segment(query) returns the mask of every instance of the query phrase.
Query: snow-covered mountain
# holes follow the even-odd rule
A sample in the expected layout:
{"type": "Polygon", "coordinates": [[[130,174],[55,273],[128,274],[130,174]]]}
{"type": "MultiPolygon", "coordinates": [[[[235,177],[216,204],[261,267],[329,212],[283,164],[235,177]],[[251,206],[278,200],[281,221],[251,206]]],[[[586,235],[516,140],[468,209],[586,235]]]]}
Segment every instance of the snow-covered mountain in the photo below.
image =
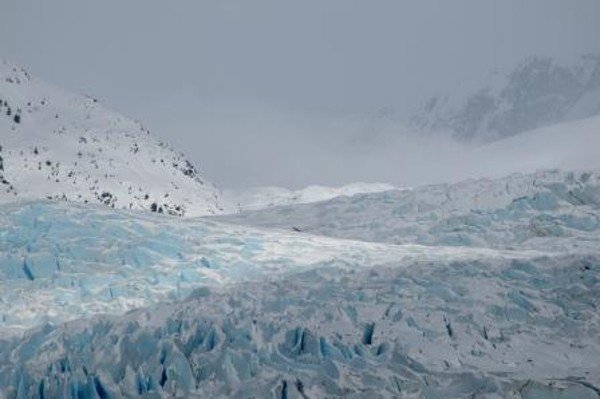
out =
{"type": "Polygon", "coordinates": [[[224,190],[222,193],[222,202],[225,209],[226,213],[230,213],[241,212],[247,210],[258,210],[283,205],[288,205],[310,203],[323,201],[342,196],[352,196],[357,194],[379,192],[396,189],[392,185],[384,183],[367,183],[357,182],[338,187],[329,187],[317,185],[313,185],[299,190],[294,190],[278,187],[259,187],[247,189],[235,190],[224,190]]]}
{"type": "Polygon", "coordinates": [[[575,119],[584,118],[600,114],[600,54],[588,54],[571,63],[560,62],[548,57],[530,57],[511,71],[495,72],[482,83],[477,81],[467,82],[448,94],[436,96],[430,99],[412,120],[413,126],[426,131],[445,131],[462,140],[489,141],[501,139],[540,127],[575,119]]]}
{"type": "Polygon", "coordinates": [[[101,107],[94,99],[72,95],[32,78],[19,67],[3,63],[0,74],[0,399],[225,398],[522,398],[599,398],[600,390],[600,164],[597,156],[600,116],[546,127],[484,145],[466,146],[448,173],[456,177],[459,167],[484,178],[401,189],[383,184],[359,184],[333,188],[315,186],[295,191],[273,188],[225,193],[222,206],[216,188],[199,177],[195,168],[180,154],[151,138],[141,125],[101,107]],[[138,210],[189,216],[204,215],[198,218],[167,217],[138,210]],[[538,167],[559,167],[572,169],[529,171],[538,167]],[[515,168],[520,173],[497,176],[515,168]]]}
{"type": "Polygon", "coordinates": [[[180,153],[152,137],[142,125],[105,108],[92,98],[71,94],[32,77],[25,69],[2,61],[0,70],[0,202],[10,202],[18,200],[48,198],[58,200],[98,203],[121,209],[138,209],[170,214],[192,216],[220,213],[218,190],[200,176],[195,166],[180,153]]]}

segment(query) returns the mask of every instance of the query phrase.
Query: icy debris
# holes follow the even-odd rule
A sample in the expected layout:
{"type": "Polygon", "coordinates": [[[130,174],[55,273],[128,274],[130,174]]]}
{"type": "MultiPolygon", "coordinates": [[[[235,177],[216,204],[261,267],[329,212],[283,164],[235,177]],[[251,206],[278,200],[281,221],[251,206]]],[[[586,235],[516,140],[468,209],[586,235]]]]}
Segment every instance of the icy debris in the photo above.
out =
{"type": "Polygon", "coordinates": [[[241,223],[272,225],[279,217],[287,231],[221,223],[212,219],[177,219],[73,203],[36,202],[6,205],[0,209],[0,357],[0,398],[240,397],[309,398],[322,397],[391,398],[489,397],[494,398],[594,398],[600,386],[600,331],[599,176],[594,173],[542,172],[532,175],[516,175],[503,179],[474,181],[343,198],[312,205],[273,209],[269,212],[243,213],[232,219],[241,223]],[[348,237],[380,242],[355,241],[337,237],[348,237]],[[305,231],[323,233],[331,237],[312,235],[305,231]],[[290,231],[290,224],[304,231],[290,231]]]}
{"type": "Polygon", "coordinates": [[[378,266],[376,274],[372,270],[352,271],[329,267],[310,270],[294,276],[284,276],[264,282],[238,284],[224,289],[196,292],[184,301],[137,310],[122,316],[105,316],[79,320],[56,327],[46,325],[0,343],[0,395],[7,397],[119,398],[153,394],[157,397],[271,397],[446,398],[450,397],[597,398],[600,384],[600,317],[595,310],[600,304],[600,257],[566,256],[526,261],[535,272],[514,280],[505,271],[515,267],[514,261],[495,259],[455,263],[439,262],[403,267],[378,266]],[[535,308],[505,296],[504,292],[527,292],[535,308]],[[461,294],[448,298],[443,290],[431,291],[421,281],[432,281],[461,294]],[[390,306],[401,308],[407,317],[395,320],[385,316],[390,306]],[[579,281],[584,274],[592,274],[585,284],[579,281]],[[580,269],[581,262],[592,265],[589,270],[580,269]],[[536,288],[541,279],[545,283],[543,291],[536,288]],[[523,317],[512,317],[517,308],[523,317]],[[347,317],[349,308],[356,316],[347,317]]]}
{"type": "Polygon", "coordinates": [[[242,280],[254,280],[324,265],[338,265],[349,268],[359,268],[413,259],[469,259],[494,257],[527,258],[541,254],[533,252],[506,252],[480,249],[464,250],[453,248],[375,244],[228,225],[201,219],[182,220],[107,209],[97,206],[47,202],[33,202],[20,205],[6,205],[0,209],[0,286],[0,332],[7,329],[26,329],[47,321],[58,322],[97,313],[118,313],[166,299],[175,300],[185,298],[194,288],[216,286],[242,280]]]}

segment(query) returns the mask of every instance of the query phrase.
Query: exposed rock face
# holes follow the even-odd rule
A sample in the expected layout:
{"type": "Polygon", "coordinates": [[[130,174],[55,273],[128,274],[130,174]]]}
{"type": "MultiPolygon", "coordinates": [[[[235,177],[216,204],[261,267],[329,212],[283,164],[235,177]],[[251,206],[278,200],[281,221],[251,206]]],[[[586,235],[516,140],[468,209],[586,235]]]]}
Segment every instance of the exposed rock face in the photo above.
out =
{"type": "Polygon", "coordinates": [[[470,93],[454,94],[431,98],[412,122],[415,127],[430,131],[448,131],[461,140],[492,141],[537,128],[569,120],[584,118],[600,114],[600,54],[582,56],[574,65],[562,65],[548,57],[531,57],[518,66],[510,73],[497,75],[489,80],[486,85],[470,93]]]}

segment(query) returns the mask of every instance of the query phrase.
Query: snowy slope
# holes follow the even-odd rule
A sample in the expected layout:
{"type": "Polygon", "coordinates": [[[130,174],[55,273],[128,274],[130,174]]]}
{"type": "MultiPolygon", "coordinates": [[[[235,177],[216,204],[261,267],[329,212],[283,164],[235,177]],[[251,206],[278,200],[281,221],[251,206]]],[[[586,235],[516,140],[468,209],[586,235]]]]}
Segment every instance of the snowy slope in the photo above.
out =
{"type": "Polygon", "coordinates": [[[253,226],[272,227],[342,238],[399,244],[410,243],[501,248],[555,249],[561,251],[569,251],[584,248],[595,251],[600,247],[600,173],[581,172],[542,171],[531,174],[516,174],[502,178],[469,180],[454,184],[445,184],[417,187],[411,190],[400,190],[338,198],[320,203],[279,207],[263,211],[250,211],[235,215],[217,216],[218,220],[253,226]]]}
{"type": "Polygon", "coordinates": [[[240,212],[246,210],[258,210],[283,205],[288,205],[310,203],[323,201],[342,196],[350,196],[365,193],[381,192],[396,189],[392,185],[384,183],[367,183],[357,182],[338,187],[330,187],[314,185],[298,190],[293,190],[277,187],[260,187],[238,190],[224,190],[222,194],[222,203],[227,213],[231,213],[240,212]]]}
{"type": "Polygon", "coordinates": [[[3,61],[0,69],[0,202],[10,202],[15,200],[48,198],[82,202],[102,203],[115,208],[147,210],[189,216],[219,213],[218,191],[212,184],[202,179],[193,165],[180,153],[151,137],[141,124],[102,107],[95,99],[70,94],[30,76],[24,69],[3,61]]]}
{"type": "Polygon", "coordinates": [[[479,172],[486,176],[499,176],[505,174],[517,172],[532,172],[538,169],[560,168],[566,170],[600,170],[600,158],[597,150],[600,146],[600,116],[566,122],[533,130],[519,135],[478,147],[471,155],[470,164],[475,165],[481,165],[479,172]]]}
{"type": "Polygon", "coordinates": [[[590,117],[600,114],[600,54],[588,54],[573,62],[562,62],[546,57],[530,57],[510,71],[497,71],[482,82],[474,80],[458,86],[449,94],[433,97],[427,102],[413,119],[413,126],[426,131],[448,131],[460,140],[491,141],[504,138],[537,128],[575,119],[590,117]]]}
{"type": "Polygon", "coordinates": [[[515,173],[533,173],[537,171],[554,169],[591,171],[600,169],[600,158],[597,150],[600,146],[600,116],[565,122],[522,133],[518,135],[488,143],[464,143],[460,145],[448,145],[448,149],[438,146],[416,151],[417,155],[437,150],[437,157],[417,156],[409,162],[400,162],[400,166],[408,167],[412,165],[419,180],[431,183],[451,183],[470,178],[498,178],[515,173]]]}

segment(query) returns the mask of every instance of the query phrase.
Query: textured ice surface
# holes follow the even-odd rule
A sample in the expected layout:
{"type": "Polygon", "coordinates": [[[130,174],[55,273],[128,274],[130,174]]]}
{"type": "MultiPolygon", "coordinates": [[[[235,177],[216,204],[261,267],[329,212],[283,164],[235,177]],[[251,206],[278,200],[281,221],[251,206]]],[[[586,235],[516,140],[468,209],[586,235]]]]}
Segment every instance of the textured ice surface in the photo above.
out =
{"type": "Polygon", "coordinates": [[[137,310],[121,317],[97,316],[90,320],[79,320],[57,327],[45,325],[29,331],[22,339],[0,340],[0,396],[11,398],[225,397],[262,398],[422,398],[598,398],[600,382],[600,259],[586,255],[526,260],[491,259],[468,261],[402,262],[374,268],[353,270],[324,267],[259,282],[195,291],[186,301],[137,310]]]}
{"type": "Polygon", "coordinates": [[[194,287],[216,285],[244,280],[260,279],[275,273],[296,271],[321,265],[336,264],[350,268],[367,267],[403,259],[472,259],[503,256],[517,258],[536,256],[531,253],[445,247],[432,248],[416,245],[401,246],[354,241],[229,225],[202,219],[179,219],[106,209],[95,206],[47,202],[33,202],[25,205],[6,205],[0,211],[0,318],[0,332],[30,327],[46,321],[62,321],[100,312],[120,312],[162,300],[184,298],[194,287]]]}
{"type": "Polygon", "coordinates": [[[318,202],[342,196],[352,196],[358,194],[371,193],[392,190],[397,188],[389,184],[381,183],[364,183],[358,182],[338,187],[330,187],[315,185],[309,186],[298,190],[294,190],[278,187],[257,187],[248,189],[236,190],[224,190],[222,193],[222,205],[226,213],[237,213],[246,210],[255,210],[268,208],[283,205],[291,205],[318,202]]]}
{"type": "Polygon", "coordinates": [[[600,177],[599,173],[579,172],[544,171],[531,174],[516,174],[505,178],[469,180],[455,184],[444,184],[419,187],[409,190],[400,190],[338,198],[320,203],[279,207],[262,211],[250,211],[235,215],[221,216],[219,220],[255,226],[291,229],[334,237],[399,244],[416,243],[427,245],[452,245],[456,246],[546,250],[555,251],[598,251],[600,247],[600,177]]]}
{"type": "Polygon", "coordinates": [[[118,398],[122,397],[359,398],[598,398],[600,394],[600,315],[599,176],[594,173],[543,172],[532,175],[522,175],[335,199],[327,202],[252,212],[226,218],[233,225],[210,219],[185,219],[115,210],[92,205],[46,202],[2,205],[0,216],[0,398],[118,398]],[[286,228],[250,227],[243,224],[286,228]]]}

